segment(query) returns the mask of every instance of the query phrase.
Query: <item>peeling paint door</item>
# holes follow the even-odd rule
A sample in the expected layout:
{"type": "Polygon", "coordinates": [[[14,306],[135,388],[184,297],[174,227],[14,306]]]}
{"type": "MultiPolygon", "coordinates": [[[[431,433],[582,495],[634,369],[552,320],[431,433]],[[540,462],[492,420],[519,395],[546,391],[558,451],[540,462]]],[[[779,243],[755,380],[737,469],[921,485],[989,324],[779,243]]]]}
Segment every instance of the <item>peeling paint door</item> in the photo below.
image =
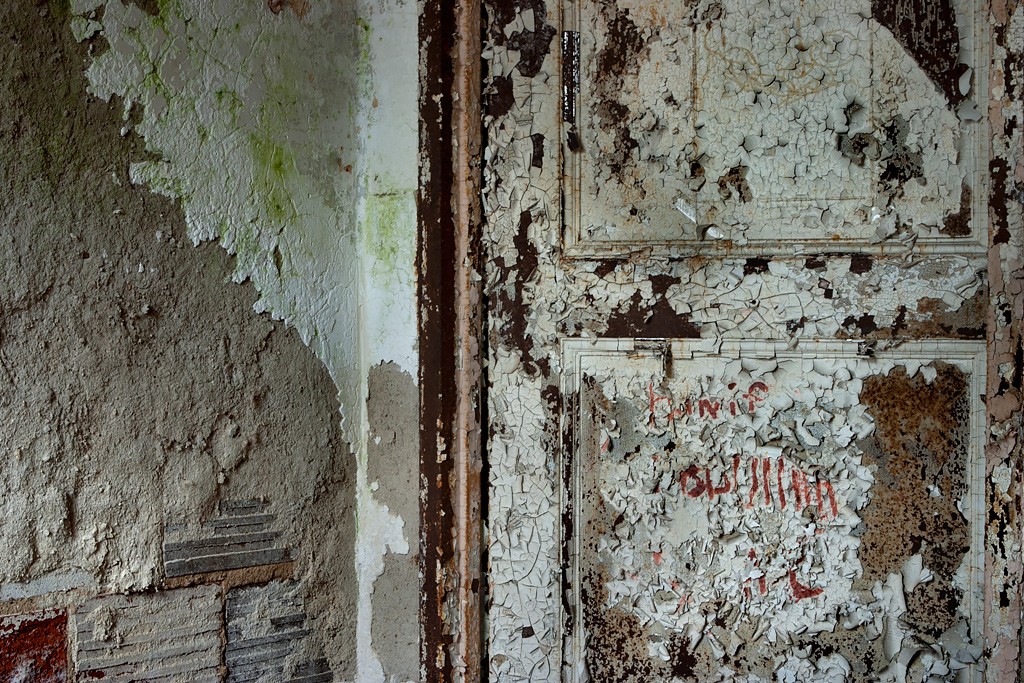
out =
{"type": "Polygon", "coordinates": [[[988,20],[981,2],[759,1],[522,0],[489,5],[485,92],[485,291],[489,302],[487,656],[490,681],[980,681],[985,559],[985,433],[988,206],[988,20]]]}

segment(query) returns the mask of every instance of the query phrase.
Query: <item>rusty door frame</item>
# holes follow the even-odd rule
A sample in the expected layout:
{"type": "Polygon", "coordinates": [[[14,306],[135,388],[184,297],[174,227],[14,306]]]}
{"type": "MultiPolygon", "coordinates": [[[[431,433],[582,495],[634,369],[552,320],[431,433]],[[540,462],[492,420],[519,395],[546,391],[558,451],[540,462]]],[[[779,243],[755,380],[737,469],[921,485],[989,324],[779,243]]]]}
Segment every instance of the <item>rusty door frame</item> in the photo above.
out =
{"type": "Polygon", "coordinates": [[[481,680],[482,634],[482,466],[481,431],[483,408],[482,374],[484,314],[480,277],[481,209],[480,195],[481,175],[481,10],[479,0],[457,0],[453,3],[424,1],[419,4],[419,178],[417,196],[418,242],[417,246],[420,415],[420,680],[434,682],[481,680]]]}

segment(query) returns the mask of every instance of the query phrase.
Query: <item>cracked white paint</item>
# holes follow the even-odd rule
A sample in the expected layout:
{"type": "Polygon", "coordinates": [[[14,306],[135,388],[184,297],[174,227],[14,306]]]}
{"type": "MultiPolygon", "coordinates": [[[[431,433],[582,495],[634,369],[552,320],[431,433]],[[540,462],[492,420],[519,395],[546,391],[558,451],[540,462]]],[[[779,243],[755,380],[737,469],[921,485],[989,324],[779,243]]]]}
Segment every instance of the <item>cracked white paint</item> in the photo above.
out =
{"type": "MultiPolygon", "coordinates": [[[[581,79],[578,111],[583,152],[569,152],[568,166],[582,195],[568,197],[568,246],[582,254],[668,242],[707,253],[700,240],[723,239],[738,247],[772,248],[771,241],[782,239],[795,245],[838,240],[866,245],[897,236],[906,241],[939,239],[945,217],[961,210],[961,189],[965,184],[977,196],[985,186],[975,178],[985,160],[979,150],[985,136],[975,109],[984,92],[972,93],[970,73],[963,85],[975,99],[955,110],[887,28],[872,20],[870,1],[849,3],[807,2],[792,6],[734,1],[686,3],[640,2],[585,2],[568,14],[569,27],[581,31],[581,79]],[[917,165],[914,178],[900,183],[882,175],[887,162],[917,165]]],[[[982,53],[974,54],[972,30],[964,28],[964,59],[985,71],[982,53]]],[[[969,27],[976,20],[972,4],[960,8],[961,21],[969,27]]],[[[969,246],[979,251],[983,236],[976,219],[969,246]]]]}
{"type": "MultiPolygon", "coordinates": [[[[591,352],[586,345],[571,347],[586,357],[575,371],[593,377],[610,407],[604,410],[599,436],[582,440],[576,485],[588,490],[565,496],[583,507],[576,513],[598,524],[596,552],[585,553],[591,533],[576,526],[578,565],[600,563],[606,595],[601,608],[631,612],[648,633],[648,656],[670,662],[670,635],[684,635],[692,653],[704,642],[717,661],[727,654],[733,662],[748,632],[776,646],[805,634],[865,627],[864,638],[881,639],[890,664],[878,680],[904,681],[910,668],[941,681],[979,660],[981,649],[967,634],[980,625],[981,543],[963,558],[955,583],[964,596],[957,620],[922,657],[913,630],[899,625],[909,595],[918,585],[935,579],[918,554],[909,557],[900,571],[874,583],[869,594],[852,588],[861,575],[859,513],[871,500],[875,472],[864,464],[858,442],[874,432],[874,422],[859,399],[864,380],[902,368],[931,384],[937,371],[920,356],[910,359],[844,357],[821,345],[773,358],[770,349],[742,343],[719,356],[688,352],[672,359],[670,376],[663,373],[664,355],[625,349],[613,354],[614,342],[600,342],[591,352]],[[586,501],[588,494],[601,498],[604,513],[586,501]],[[724,621],[729,639],[711,629],[724,621]]],[[[772,680],[852,680],[850,663],[839,652],[813,662],[791,655],[779,661],[772,680]]],[[[980,539],[983,496],[978,475],[958,503],[980,539]]],[[[981,457],[980,432],[971,441],[968,471],[977,475],[981,457]]],[[[765,681],[756,675],[740,676],[724,663],[713,680],[765,681]]],[[[963,365],[980,388],[979,363],[963,365]]],[[[975,403],[971,429],[980,430],[981,405],[975,403]]],[[[577,658],[587,646],[585,638],[577,644],[577,658]]],[[[959,352],[947,346],[945,359],[959,352]]],[[[585,407],[578,419],[589,420],[585,407]]],[[[584,423],[580,433],[594,432],[584,423]]]]}
{"type": "MultiPolygon", "coordinates": [[[[582,77],[574,122],[563,120],[559,39],[553,38],[537,76],[524,75],[525,10],[492,27],[484,52],[493,104],[487,124],[484,189],[488,252],[485,282],[496,311],[491,323],[489,558],[490,562],[489,663],[492,680],[586,680],[585,665],[576,655],[561,622],[561,515],[571,496],[561,486],[564,428],[550,397],[568,372],[562,350],[568,339],[626,335],[669,309],[712,345],[729,339],[781,342],[796,353],[821,339],[966,334],[982,328],[988,282],[984,257],[987,187],[979,172],[987,162],[987,122],[976,114],[988,95],[986,43],[974,2],[958,3],[963,60],[971,62],[970,101],[955,111],[887,29],[872,19],[866,1],[845,14],[829,4],[820,23],[809,16],[816,5],[765,3],[671,3],[625,1],[571,5],[531,3],[535,39],[546,25],[580,32],[582,77]],[[603,46],[625,39],[605,34],[619,11],[637,27],[639,53],[626,54],[622,81],[596,73],[603,46]],[[759,79],[772,106],[761,110],[734,83],[738,70],[709,75],[708,50],[752,65],[741,77],[759,79]],[[837,135],[881,134],[884,123],[892,123],[893,139],[868,145],[862,167],[837,150],[837,135]],[[880,179],[880,165],[896,154],[911,154],[920,176],[889,187],[880,179]],[[606,123],[600,97],[621,97],[624,111],[618,121],[638,144],[632,148],[606,123]],[[946,220],[960,213],[971,233],[955,239],[941,232],[946,220]],[[566,138],[571,127],[580,134],[581,152],[566,138]],[[971,206],[961,206],[963,184],[972,190],[971,206]],[[694,178],[690,163],[699,157],[704,177],[694,178]],[[545,142],[538,167],[536,135],[545,142]],[[759,264],[740,257],[748,254],[764,255],[759,264]],[[797,39],[819,43],[803,51],[797,39]],[[733,180],[727,171],[744,166],[733,180]]],[[[927,580],[927,568],[912,563],[889,581],[879,582],[874,599],[845,615],[849,622],[899,612],[907,587],[927,580]]],[[[855,448],[843,445],[847,479],[834,481],[844,523],[852,527],[872,485],[870,473],[859,478],[855,448]]],[[[943,656],[919,655],[917,674],[949,681],[951,664],[973,661],[977,644],[963,631],[949,631],[943,656]]],[[[852,680],[841,657],[811,661],[795,652],[774,670],[777,680],[852,680]]],[[[615,585],[651,623],[687,627],[664,615],[642,589],[642,579],[615,585]]],[[[815,387],[814,392],[843,395],[847,409],[828,408],[830,419],[864,420],[857,387],[815,387]]],[[[876,631],[888,634],[892,680],[900,680],[911,655],[897,630],[879,622],[876,631]]],[[[855,542],[847,540],[854,555],[828,566],[839,587],[856,567],[855,542]]],[[[816,373],[832,382],[862,366],[853,358],[816,373]]],[[[784,614],[776,630],[812,628],[820,614],[788,620],[784,614]]],[[[728,572],[754,571],[736,554],[728,572]]],[[[628,498],[628,484],[608,494],[628,498]]],[[[651,644],[651,656],[662,657],[662,644],[651,644]]]]}
{"type": "MultiPolygon", "coordinates": [[[[360,682],[386,680],[371,641],[373,586],[388,552],[408,554],[411,540],[405,537],[404,522],[380,502],[367,475],[366,384],[370,367],[391,360],[416,377],[415,262],[417,23],[415,5],[398,0],[346,5],[328,2],[285,3],[275,15],[265,2],[206,2],[202,0],[161,1],[158,17],[120,0],[74,0],[72,27],[79,41],[102,35],[110,49],[97,50],[87,72],[92,92],[105,100],[115,95],[124,99],[126,127],[140,134],[158,158],[132,164],[131,179],[181,201],[192,242],[215,240],[236,257],[235,280],[252,280],[261,296],[254,307],[294,326],[328,369],[337,386],[346,435],[355,449],[358,531],[354,570],[358,580],[357,667],[360,682]]],[[[337,580],[349,581],[343,567],[337,580]]]]}

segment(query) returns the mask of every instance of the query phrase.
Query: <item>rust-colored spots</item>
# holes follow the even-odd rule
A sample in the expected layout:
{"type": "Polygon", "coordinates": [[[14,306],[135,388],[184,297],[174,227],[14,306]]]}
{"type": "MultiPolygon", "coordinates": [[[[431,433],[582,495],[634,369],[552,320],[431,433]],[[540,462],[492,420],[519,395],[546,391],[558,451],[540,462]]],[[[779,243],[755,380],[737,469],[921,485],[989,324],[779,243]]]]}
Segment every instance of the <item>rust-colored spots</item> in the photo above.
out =
{"type": "Polygon", "coordinates": [[[761,257],[752,257],[746,259],[743,270],[744,275],[757,274],[765,273],[769,271],[769,267],[770,259],[761,257]]]}
{"type": "Polygon", "coordinates": [[[687,315],[677,314],[665,298],[658,298],[653,306],[645,305],[638,291],[630,300],[628,305],[619,310],[614,311],[608,318],[608,327],[602,336],[613,337],[668,338],[700,338],[700,328],[692,323],[687,315]]]}
{"type": "Polygon", "coordinates": [[[861,132],[853,134],[843,133],[837,135],[837,149],[855,165],[863,167],[868,159],[877,159],[879,152],[879,145],[874,136],[868,133],[861,132]]]}
{"type": "Polygon", "coordinates": [[[954,623],[961,593],[951,582],[969,547],[969,524],[957,505],[965,492],[969,427],[968,383],[963,372],[950,364],[936,363],[937,376],[930,384],[920,374],[912,378],[900,367],[886,375],[866,378],[861,398],[875,420],[875,434],[862,443],[866,464],[877,468],[872,500],[862,514],[866,529],[862,542],[861,556],[865,581],[882,580],[890,573],[899,573],[906,559],[918,553],[937,579],[921,585],[907,596],[907,620],[921,633],[936,636],[954,623]]]}
{"type": "Polygon", "coordinates": [[[869,339],[909,339],[932,338],[984,339],[989,306],[988,291],[983,287],[972,297],[955,310],[948,310],[948,306],[942,299],[927,297],[917,300],[917,316],[910,316],[906,306],[901,306],[891,327],[878,327],[874,325],[873,317],[870,325],[865,325],[867,321],[850,318],[844,321],[844,326],[851,336],[857,336],[857,332],[869,339]]]}
{"type": "Polygon", "coordinates": [[[62,683],[67,681],[67,620],[64,614],[42,614],[1,618],[0,623],[0,681],[23,681],[35,683],[62,683]]]}
{"type": "Polygon", "coordinates": [[[750,202],[753,198],[752,192],[746,178],[748,168],[741,165],[730,168],[728,172],[721,176],[718,180],[719,193],[723,200],[728,200],[734,196],[739,200],[743,202],[750,202]]]}
{"type": "Polygon", "coordinates": [[[601,10],[608,24],[605,46],[597,55],[596,73],[596,110],[601,127],[613,135],[615,140],[613,149],[602,162],[608,166],[611,173],[627,186],[634,185],[627,170],[633,163],[633,152],[639,146],[630,129],[630,111],[624,99],[637,92],[636,78],[647,51],[647,43],[627,11],[618,9],[613,3],[605,3],[601,10]]]}
{"type": "Polygon", "coordinates": [[[544,0],[514,0],[510,2],[495,3],[488,8],[492,15],[490,37],[494,44],[518,53],[519,59],[515,67],[519,74],[527,78],[533,78],[539,74],[544,62],[552,47],[555,29],[547,20],[548,14],[544,0]],[[534,19],[534,30],[518,30],[507,36],[503,29],[515,20],[518,15],[532,11],[534,19]]]}
{"type": "Polygon", "coordinates": [[[856,274],[863,274],[871,270],[873,263],[871,256],[864,254],[855,254],[851,257],[850,272],[856,274]]]}

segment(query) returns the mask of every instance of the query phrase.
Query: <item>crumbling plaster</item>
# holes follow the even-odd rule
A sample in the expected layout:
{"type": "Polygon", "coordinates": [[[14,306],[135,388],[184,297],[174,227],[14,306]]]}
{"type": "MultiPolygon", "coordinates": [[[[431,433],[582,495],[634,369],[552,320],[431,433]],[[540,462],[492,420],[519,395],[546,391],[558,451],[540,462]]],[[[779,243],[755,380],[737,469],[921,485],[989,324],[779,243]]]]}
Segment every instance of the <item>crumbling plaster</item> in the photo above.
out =
{"type": "MultiPolygon", "coordinates": [[[[418,527],[415,508],[406,504],[417,487],[417,416],[414,279],[416,162],[416,5],[404,2],[245,2],[73,0],[38,4],[39,20],[82,46],[61,64],[76,78],[87,77],[89,96],[50,107],[82,123],[80,107],[122,112],[90,120],[91,127],[109,127],[103,145],[125,151],[102,169],[104,193],[75,195],[82,207],[37,233],[28,228],[28,204],[9,202],[12,224],[36,245],[15,244],[30,265],[47,253],[82,253],[132,277],[159,280],[165,271],[152,262],[156,254],[197,255],[195,280],[213,287],[195,301],[179,293],[182,318],[192,304],[198,331],[205,316],[218,325],[217,291],[256,292],[240,309],[263,340],[253,343],[257,359],[276,364],[277,338],[292,334],[266,317],[288,324],[319,359],[335,386],[331,424],[260,424],[257,437],[226,415],[202,444],[186,429],[166,447],[217,453],[213,464],[172,457],[168,484],[155,475],[136,483],[142,501],[151,494],[168,498],[167,518],[191,523],[214,516],[218,496],[224,492],[276,501],[296,557],[307,607],[337,676],[364,681],[403,681],[417,676],[406,652],[416,653],[418,633],[407,624],[415,619],[419,586],[408,575],[418,527]],[[69,229],[91,204],[146,236],[122,254],[103,244],[64,245],[93,240],[89,221],[69,229]],[[375,377],[377,388],[405,408],[376,421],[366,408],[375,377]],[[371,635],[401,621],[389,643],[394,670],[383,668],[371,635]],[[128,222],[115,198],[126,193],[155,208],[128,222]],[[391,567],[387,596],[374,596],[374,583],[392,563],[388,555],[401,555],[400,581],[391,567]],[[198,499],[186,484],[179,496],[173,481],[179,478],[202,489],[198,499]],[[387,598],[374,623],[374,601],[387,598]],[[152,219],[156,210],[169,217],[166,225],[152,219]],[[211,251],[213,242],[234,258],[211,251]]],[[[7,600],[81,586],[85,591],[148,590],[158,582],[162,508],[141,508],[155,523],[140,539],[119,532],[113,520],[95,530],[88,562],[64,557],[49,563],[27,558],[30,571],[12,570],[2,588],[7,600]],[[106,548],[134,546],[120,557],[106,548]]],[[[62,183],[61,173],[93,175],[64,150],[77,149],[74,126],[44,135],[45,153],[35,174],[50,174],[54,192],[62,183]]],[[[55,520],[67,518],[55,506],[82,505],[74,495],[27,484],[42,497],[30,514],[55,520]]],[[[145,339],[158,312],[142,303],[120,316],[145,339]]],[[[217,378],[220,365],[249,347],[232,346],[229,334],[218,352],[195,351],[217,378]]],[[[78,477],[106,492],[107,479],[119,490],[121,469],[78,477]]],[[[283,374],[299,398],[316,376],[305,369],[283,374]]],[[[186,414],[190,395],[183,393],[180,407],[162,417],[170,430],[186,414]]],[[[134,415],[148,419],[140,404],[127,415],[115,405],[107,417],[114,425],[134,415]]],[[[136,400],[145,399],[147,382],[137,381],[136,400]]],[[[127,470],[146,469],[139,452],[127,470]]],[[[161,281],[171,295],[183,286],[161,281]]],[[[40,280],[40,297],[55,294],[40,280]]],[[[243,380],[238,368],[229,383],[243,380]]]]}

